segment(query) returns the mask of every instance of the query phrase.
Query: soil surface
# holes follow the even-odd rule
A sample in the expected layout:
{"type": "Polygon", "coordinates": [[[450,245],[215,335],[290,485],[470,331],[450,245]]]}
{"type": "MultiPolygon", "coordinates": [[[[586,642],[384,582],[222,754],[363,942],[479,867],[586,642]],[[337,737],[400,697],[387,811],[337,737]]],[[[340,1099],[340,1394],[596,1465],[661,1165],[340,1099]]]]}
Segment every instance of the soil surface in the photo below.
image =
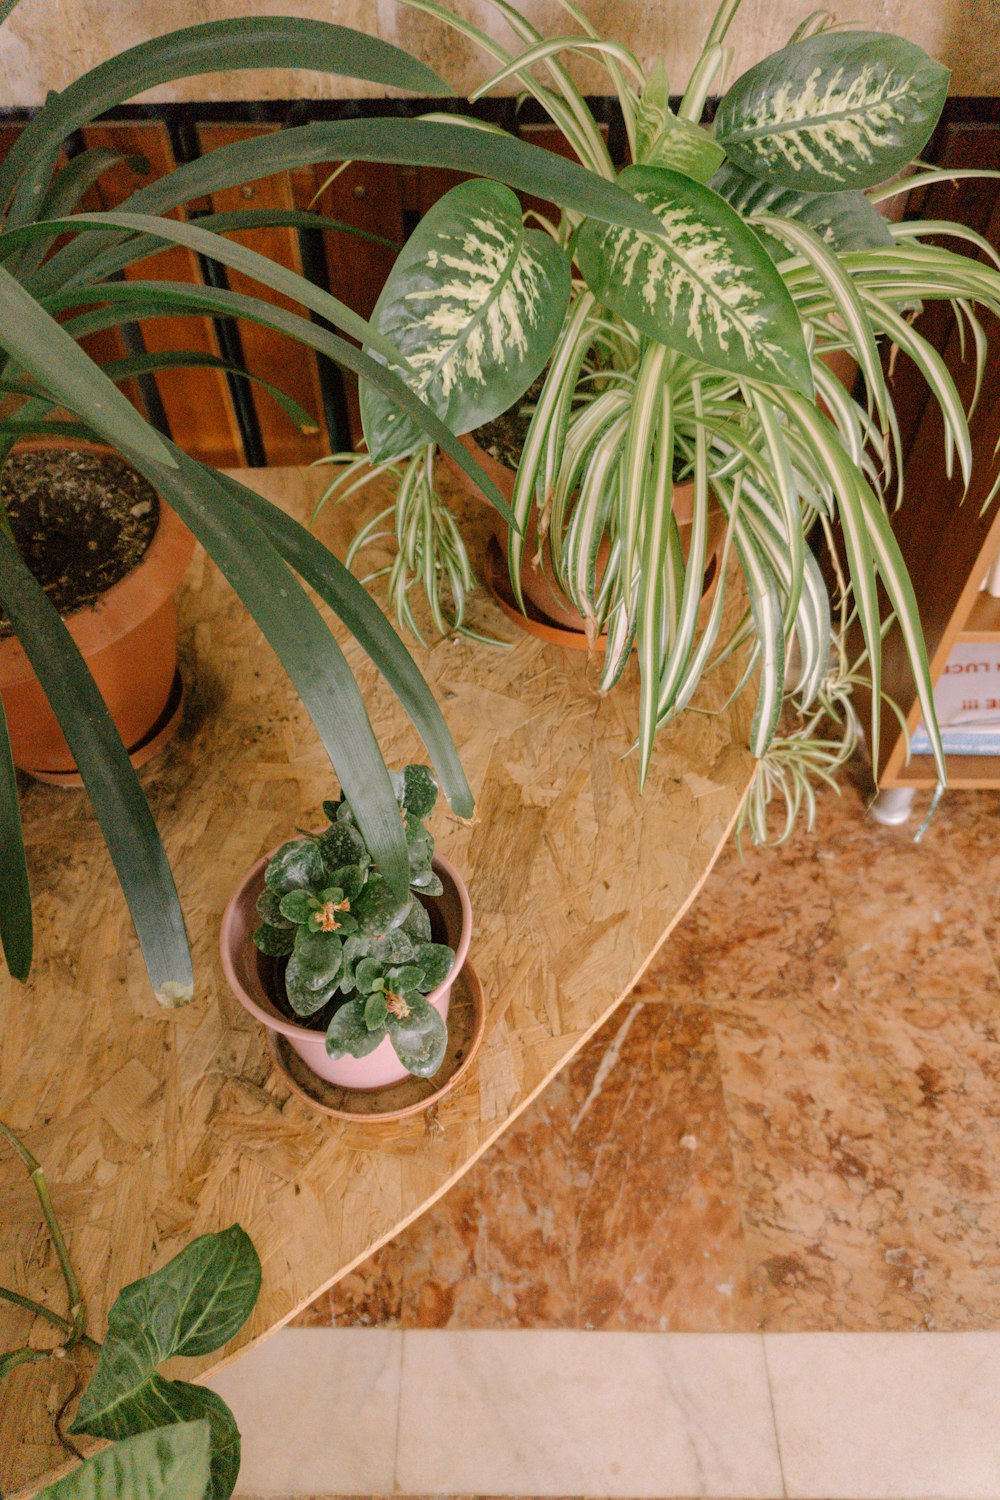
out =
{"type": "MultiPolygon", "coordinates": [[[[63,615],[90,604],[137,565],[150,544],[158,523],[159,503],[156,492],[139,474],[115,455],[71,449],[50,449],[12,455],[3,467],[0,495],[18,547],[34,576],[63,615]]],[[[0,608],[0,637],[11,634],[11,627],[0,608]]]]}
{"type": "Polygon", "coordinates": [[[519,464],[524,444],[537,401],[543,387],[546,371],[535,380],[514,408],[510,409],[491,421],[473,430],[472,435],[478,443],[490,456],[510,469],[516,469],[519,464]]]}

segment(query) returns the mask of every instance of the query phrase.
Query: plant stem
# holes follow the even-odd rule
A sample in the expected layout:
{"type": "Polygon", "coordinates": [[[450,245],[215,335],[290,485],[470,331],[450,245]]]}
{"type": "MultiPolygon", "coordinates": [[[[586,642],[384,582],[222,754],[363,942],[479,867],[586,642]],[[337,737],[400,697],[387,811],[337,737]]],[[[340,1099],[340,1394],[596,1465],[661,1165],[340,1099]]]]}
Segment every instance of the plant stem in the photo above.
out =
{"type": "MultiPolygon", "coordinates": [[[[5,1300],[35,1315],[43,1318],[66,1333],[72,1333],[74,1325],[70,1321],[41,1304],[0,1284],[0,1300],[5,1300]]],[[[83,1333],[79,1341],[81,1345],[96,1352],[102,1347],[97,1341],[83,1333]]]]}
{"type": "Polygon", "coordinates": [[[69,1304],[69,1315],[72,1320],[71,1331],[65,1347],[70,1350],[79,1342],[84,1332],[85,1308],[61,1229],[52,1204],[43,1168],[9,1126],[0,1120],[0,1138],[6,1138],[21,1158],[27,1168],[53,1242],[66,1286],[69,1304]]]}

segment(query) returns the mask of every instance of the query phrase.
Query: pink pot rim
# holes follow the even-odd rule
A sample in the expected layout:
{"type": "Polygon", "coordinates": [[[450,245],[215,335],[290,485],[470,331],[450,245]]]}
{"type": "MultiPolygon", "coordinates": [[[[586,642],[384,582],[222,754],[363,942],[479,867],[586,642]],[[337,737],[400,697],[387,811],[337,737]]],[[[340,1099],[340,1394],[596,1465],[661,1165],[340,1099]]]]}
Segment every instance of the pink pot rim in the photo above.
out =
{"type": "MultiPolygon", "coordinates": [[[[174,593],[193,556],[195,545],[194,536],[159,494],[158,524],[148,547],[136,565],[92,602],[61,616],[84,657],[94,655],[122,638],[156,612],[174,593]]],[[[14,635],[0,640],[0,685],[11,687],[35,675],[22,646],[14,635]]],[[[97,451],[119,457],[112,449],[82,442],[67,445],[41,444],[31,446],[73,447],[89,452],[97,451]]]]}
{"type": "MultiPolygon", "coordinates": [[[[233,935],[237,912],[248,890],[258,883],[263,886],[263,872],[276,850],[272,851],[255,862],[233,892],[223,914],[220,930],[220,953],[222,965],[229,986],[245,1009],[269,1029],[289,1037],[316,1040],[322,1033],[287,1020],[276,1010],[265,1010],[247,991],[237,975],[232,955],[234,946],[233,935]]],[[[472,907],[467,887],[456,867],[442,855],[435,854],[432,865],[437,873],[448,878],[458,894],[462,913],[461,935],[452,967],[446,979],[425,997],[432,1005],[452,988],[466,960],[472,936],[472,907]]]]}

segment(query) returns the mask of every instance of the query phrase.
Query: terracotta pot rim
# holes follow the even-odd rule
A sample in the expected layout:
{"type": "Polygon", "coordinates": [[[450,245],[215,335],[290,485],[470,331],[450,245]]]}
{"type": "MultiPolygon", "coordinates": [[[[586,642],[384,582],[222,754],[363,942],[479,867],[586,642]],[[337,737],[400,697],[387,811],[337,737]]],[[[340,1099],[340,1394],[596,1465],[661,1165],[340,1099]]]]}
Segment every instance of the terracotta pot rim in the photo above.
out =
{"type": "MultiPolygon", "coordinates": [[[[194,553],[194,536],[160,495],[158,524],[148,547],[134,567],[102,593],[96,601],[65,613],[62,617],[83,656],[91,656],[115,642],[154,613],[175,591],[194,553]]],[[[0,640],[0,685],[12,686],[35,675],[18,637],[12,635],[0,640]]],[[[34,441],[17,445],[16,452],[69,447],[89,452],[117,454],[108,446],[81,441],[66,443],[34,441]]]]}
{"type": "MultiPolygon", "coordinates": [[[[263,886],[263,873],[276,850],[272,850],[254,863],[237,886],[227,904],[220,927],[220,953],[222,965],[229,986],[244,1008],[266,1027],[288,1037],[317,1040],[323,1034],[315,1030],[289,1021],[274,1007],[264,1008],[245,988],[236,970],[233,951],[235,945],[232,936],[238,910],[255,885],[263,886]]],[[[457,869],[443,855],[435,854],[432,866],[442,879],[450,882],[459,898],[462,914],[461,934],[453,965],[446,979],[424,997],[432,1005],[450,989],[462,968],[468,954],[472,932],[472,907],[467,887],[457,869]]]]}

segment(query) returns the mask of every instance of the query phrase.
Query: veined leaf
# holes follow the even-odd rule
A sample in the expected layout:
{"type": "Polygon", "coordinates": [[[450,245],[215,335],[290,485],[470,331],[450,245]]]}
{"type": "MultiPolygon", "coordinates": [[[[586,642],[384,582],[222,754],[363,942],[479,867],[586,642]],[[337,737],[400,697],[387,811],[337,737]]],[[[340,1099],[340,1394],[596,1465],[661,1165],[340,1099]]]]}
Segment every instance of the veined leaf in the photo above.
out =
{"type": "Polygon", "coordinates": [[[17,189],[10,225],[31,221],[50,169],[46,158],[73,132],[99,115],[153,86],[224,69],[296,68],[327,72],[393,86],[424,95],[450,95],[453,91],[433,70],[393,45],[351,28],[304,18],[276,16],[242,16],[189,27],[147,40],[88,71],[50,99],[21,134],[0,168],[0,209],[6,206],[17,189]]]}
{"type": "Polygon", "coordinates": [[[804,191],[821,192],[870,187],[887,180],[918,155],[934,129],[946,99],[950,72],[908,40],[880,32],[824,32],[794,43],[758,63],[737,80],[721,102],[715,120],[715,137],[738,166],[766,181],[804,191]]]}
{"type": "Polygon", "coordinates": [[[30,892],[20,816],[15,770],[12,758],[3,703],[0,699],[0,940],[9,971],[14,978],[23,981],[27,979],[32,959],[33,936],[30,892]]]}
{"type": "MultiPolygon", "coordinates": [[[[476,179],[455,187],[433,206],[410,237],[392,269],[372,314],[372,326],[405,357],[413,374],[403,377],[452,432],[463,433],[501,414],[514,404],[544,367],[561,326],[570,295],[570,265],[564,253],[546,233],[524,229],[519,201],[509,187],[476,179]]],[[[361,406],[366,441],[374,463],[410,452],[424,440],[420,428],[377,391],[362,383],[361,406]]]]}
{"type": "Polygon", "coordinates": [[[81,1399],[71,1430],[115,1440],[179,1419],[206,1417],[211,1427],[212,1467],[211,1500],[228,1500],[239,1472],[239,1433],[228,1407],[214,1392],[179,1381],[168,1381],[156,1374],[156,1366],[176,1355],[194,1356],[214,1351],[236,1334],[252,1312],[260,1291],[261,1271],[258,1255],[246,1233],[237,1224],[225,1231],[200,1236],[158,1271],[122,1289],[110,1311],[107,1332],[94,1374],[81,1399]]]}
{"type": "Polygon", "coordinates": [[[789,293],[761,243],[730,206],[708,188],[668,169],[632,166],[619,175],[619,183],[654,210],[665,232],[657,238],[585,222],[577,242],[577,264],[595,296],[647,335],[684,354],[736,374],[747,374],[809,394],[813,386],[801,323],[789,293]]]}
{"type": "Polygon", "coordinates": [[[107,1500],[111,1497],[126,1497],[130,1500],[204,1500],[209,1485],[210,1471],[208,1422],[201,1420],[179,1423],[140,1433],[94,1455],[62,1479],[42,1491],[37,1500],[107,1500]]]}
{"type": "Polygon", "coordinates": [[[677,116],[670,107],[669,80],[663,64],[657,64],[650,73],[638,104],[636,115],[636,161],[641,165],[671,168],[705,184],[725,159],[725,151],[708,132],[689,120],[677,116]]]}
{"type": "MultiPolygon", "coordinates": [[[[799,220],[813,230],[833,249],[841,253],[891,245],[893,241],[886,221],[866,196],[858,191],[807,193],[780,187],[753,177],[730,161],[725,161],[711,180],[709,186],[727,200],[744,219],[757,212],[766,211],[779,217],[799,220]]],[[[762,239],[777,260],[789,255],[787,249],[767,235],[761,234],[762,239]]]]}
{"type": "MultiPolygon", "coordinates": [[[[182,914],[169,865],[142,789],[106,706],[79,651],[54,605],[38,584],[12,542],[0,530],[0,599],[58,720],[82,776],[132,915],[150,979],[161,1003],[174,1007],[192,999],[193,976],[182,914]]],[[[158,464],[158,474],[169,476],[176,472],[158,464]]]]}

